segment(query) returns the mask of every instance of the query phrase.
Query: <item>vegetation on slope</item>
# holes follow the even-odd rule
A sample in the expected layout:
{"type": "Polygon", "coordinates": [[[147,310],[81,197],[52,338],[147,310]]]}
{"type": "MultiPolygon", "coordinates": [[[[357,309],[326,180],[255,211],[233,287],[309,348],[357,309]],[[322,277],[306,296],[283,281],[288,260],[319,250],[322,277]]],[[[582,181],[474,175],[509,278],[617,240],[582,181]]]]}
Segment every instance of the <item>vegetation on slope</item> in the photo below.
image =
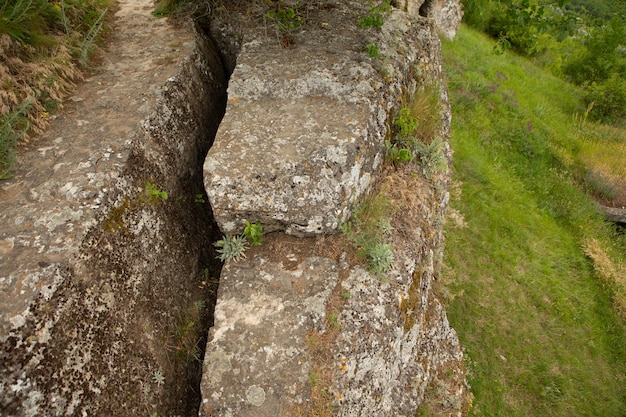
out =
{"type": "Polygon", "coordinates": [[[112,0],[62,0],[53,2],[46,0],[0,0],[0,179],[8,177],[16,158],[15,145],[27,136],[29,132],[39,133],[46,124],[48,116],[59,108],[63,99],[79,79],[95,49],[95,45],[105,31],[106,18],[112,4],[112,0]]]}
{"type": "Polygon", "coordinates": [[[623,162],[626,158],[626,133],[618,128],[591,124],[581,91],[511,53],[493,54],[495,42],[463,25],[454,41],[443,44],[453,110],[452,146],[455,151],[452,212],[456,225],[448,224],[444,276],[448,316],[466,349],[470,382],[475,398],[472,416],[625,416],[626,412],[626,271],[624,264],[626,237],[604,221],[589,193],[617,184],[617,196],[626,178],[623,162]]]}
{"type": "Polygon", "coordinates": [[[583,87],[585,105],[595,104],[589,116],[598,120],[623,126],[626,121],[626,2],[622,0],[560,0],[464,0],[464,22],[497,40],[496,50],[500,51],[510,48],[523,55],[531,57],[550,69],[552,73],[583,87]]]}

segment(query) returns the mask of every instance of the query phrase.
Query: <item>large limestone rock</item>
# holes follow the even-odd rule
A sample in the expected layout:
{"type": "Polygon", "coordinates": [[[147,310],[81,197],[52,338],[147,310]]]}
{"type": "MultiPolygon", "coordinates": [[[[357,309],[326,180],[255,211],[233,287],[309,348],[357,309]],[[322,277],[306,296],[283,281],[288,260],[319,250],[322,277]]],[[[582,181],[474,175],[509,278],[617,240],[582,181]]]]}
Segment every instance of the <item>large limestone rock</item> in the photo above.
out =
{"type": "MultiPolygon", "coordinates": [[[[227,233],[240,232],[245,221],[261,222],[267,231],[281,230],[299,236],[333,232],[347,218],[354,204],[370,187],[382,161],[389,111],[396,103],[401,89],[409,82],[407,76],[413,70],[408,63],[415,63],[415,52],[403,44],[403,34],[410,31],[410,20],[399,21],[396,13],[385,17],[395,31],[384,30],[379,37],[375,30],[361,30],[356,27],[357,17],[368,14],[369,8],[359,4],[349,6],[330,3],[326,7],[312,6],[313,10],[306,10],[308,22],[297,35],[268,32],[267,22],[246,34],[228,89],[229,102],[215,142],[205,162],[205,186],[220,228],[227,233]],[[367,43],[378,45],[382,55],[376,59],[365,54],[367,43]]],[[[453,35],[460,22],[459,2],[442,1],[425,6],[435,18],[436,27],[453,35]],[[447,10],[458,10],[458,20],[446,21],[447,10]]],[[[410,4],[408,16],[419,17],[419,6],[410,4]]]]}
{"type": "MultiPolygon", "coordinates": [[[[302,30],[287,35],[268,33],[244,19],[235,6],[227,12],[232,19],[241,18],[241,50],[230,83],[226,115],[204,165],[206,187],[218,223],[225,233],[241,232],[245,220],[262,223],[266,231],[273,231],[261,246],[250,249],[245,260],[227,262],[222,272],[215,315],[204,360],[200,417],[253,417],[300,415],[375,416],[415,416],[425,399],[428,386],[446,395],[451,415],[463,415],[468,405],[462,356],[457,337],[433,291],[443,249],[442,219],[448,200],[448,171],[444,169],[429,180],[409,170],[393,170],[384,161],[384,145],[395,111],[402,105],[402,98],[424,83],[443,86],[438,38],[432,20],[399,10],[385,16],[383,29],[357,29],[356,20],[368,12],[368,5],[339,1],[299,11],[308,18],[302,30]],[[383,277],[370,273],[356,260],[348,242],[336,230],[338,224],[348,218],[353,207],[372,189],[381,189],[398,209],[390,222],[395,231],[388,238],[394,243],[394,268],[383,277]],[[366,52],[366,44],[378,44],[382,57],[370,57],[366,52]]],[[[441,88],[440,136],[447,156],[450,115],[446,92],[441,88]]]]}
{"type": "Polygon", "coordinates": [[[390,92],[381,80],[376,69],[364,53],[361,39],[343,36],[342,46],[324,47],[324,31],[315,31],[316,41],[298,45],[298,54],[282,48],[275,38],[258,34],[244,43],[228,88],[228,109],[204,165],[206,189],[218,224],[224,232],[230,233],[241,230],[245,220],[262,223],[266,231],[283,230],[296,235],[308,235],[332,232],[348,217],[352,205],[372,184],[372,174],[380,167],[389,101],[383,98],[390,92]]]}

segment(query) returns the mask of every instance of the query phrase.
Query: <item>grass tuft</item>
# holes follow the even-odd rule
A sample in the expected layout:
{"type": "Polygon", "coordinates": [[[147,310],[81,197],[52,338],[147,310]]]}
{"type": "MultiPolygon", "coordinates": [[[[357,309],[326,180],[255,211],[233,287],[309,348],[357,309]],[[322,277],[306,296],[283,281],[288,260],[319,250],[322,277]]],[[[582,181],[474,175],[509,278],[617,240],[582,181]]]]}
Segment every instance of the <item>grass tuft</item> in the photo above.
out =
{"type": "Polygon", "coordinates": [[[384,194],[377,194],[368,197],[354,209],[351,219],[341,226],[342,233],[350,240],[370,271],[381,277],[392,267],[394,262],[393,245],[385,240],[392,230],[390,223],[394,210],[390,200],[384,194]]]}

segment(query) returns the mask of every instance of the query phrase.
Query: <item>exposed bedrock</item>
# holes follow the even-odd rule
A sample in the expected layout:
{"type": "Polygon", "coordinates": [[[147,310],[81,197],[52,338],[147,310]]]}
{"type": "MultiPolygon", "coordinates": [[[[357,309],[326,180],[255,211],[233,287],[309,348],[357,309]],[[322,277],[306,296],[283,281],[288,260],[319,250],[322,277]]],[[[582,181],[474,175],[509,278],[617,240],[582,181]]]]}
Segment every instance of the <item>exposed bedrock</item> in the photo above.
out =
{"type": "Polygon", "coordinates": [[[219,235],[203,190],[201,167],[226,105],[226,75],[215,47],[203,30],[190,24],[176,29],[150,15],[152,1],[121,1],[114,25],[122,25],[123,30],[114,29],[110,48],[103,60],[104,71],[94,74],[76,93],[67,109],[54,121],[33,150],[25,150],[13,178],[2,183],[0,249],[0,416],[112,416],[189,415],[197,413],[199,372],[193,351],[179,359],[185,341],[178,336],[187,316],[192,314],[196,326],[209,325],[204,302],[209,298],[210,276],[220,269],[210,245],[219,235]]]}
{"type": "Polygon", "coordinates": [[[403,168],[394,169],[385,159],[384,139],[389,138],[393,117],[415,90],[425,85],[439,87],[441,104],[439,136],[449,162],[450,110],[442,74],[440,45],[434,20],[400,7],[385,15],[382,29],[357,27],[356,21],[370,12],[363,2],[328,1],[299,9],[304,21],[299,30],[283,34],[261,20],[249,19],[255,13],[232,6],[225,14],[239,25],[241,49],[229,83],[227,110],[204,165],[206,190],[220,228],[225,234],[241,233],[245,221],[261,223],[267,233],[263,245],[249,249],[244,260],[226,262],[221,275],[214,325],[210,330],[204,363],[200,416],[266,417],[295,415],[380,416],[415,416],[428,397],[429,388],[445,396],[447,414],[463,416],[469,406],[462,355],[456,334],[449,325],[433,286],[440,272],[443,249],[442,221],[448,202],[449,169],[442,169],[429,179],[403,168]],[[384,193],[399,208],[391,220],[395,265],[383,278],[370,272],[356,260],[348,242],[337,230],[363,198],[371,192],[384,193]],[[381,56],[365,52],[368,44],[377,44],[381,56]]]}
{"type": "Polygon", "coordinates": [[[368,13],[368,7],[347,2],[330,2],[324,6],[312,6],[313,10],[307,10],[307,21],[298,34],[273,34],[273,28],[258,24],[243,35],[242,47],[228,89],[228,108],[204,166],[206,188],[219,226],[226,234],[241,231],[245,221],[261,222],[267,231],[285,230],[288,234],[303,236],[332,232],[347,219],[354,204],[374,183],[373,175],[380,171],[384,155],[384,141],[389,129],[389,114],[398,104],[403,90],[415,89],[416,75],[433,62],[419,56],[422,43],[436,42],[436,39],[416,39],[420,26],[428,25],[426,18],[418,19],[419,14],[404,13],[398,10],[384,18],[388,21],[381,31],[359,29],[356,24],[358,17],[368,13]],[[365,52],[367,44],[377,44],[381,57],[371,57],[365,52]],[[285,47],[284,40],[294,43],[285,47]]]}

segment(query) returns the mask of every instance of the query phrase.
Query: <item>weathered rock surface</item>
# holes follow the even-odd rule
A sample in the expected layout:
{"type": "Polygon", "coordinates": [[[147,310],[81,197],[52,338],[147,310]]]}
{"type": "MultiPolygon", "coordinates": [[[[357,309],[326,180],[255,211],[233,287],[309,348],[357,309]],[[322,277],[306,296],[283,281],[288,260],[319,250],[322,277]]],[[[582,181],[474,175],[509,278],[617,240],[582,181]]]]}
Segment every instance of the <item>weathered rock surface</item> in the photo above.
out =
{"type": "MultiPolygon", "coordinates": [[[[241,229],[245,220],[261,222],[267,231],[283,230],[296,235],[309,235],[333,231],[346,219],[353,204],[372,184],[371,176],[382,163],[384,127],[390,101],[385,99],[384,84],[364,51],[363,39],[352,37],[354,30],[341,31],[340,26],[328,31],[319,26],[302,35],[297,54],[283,48],[274,36],[265,36],[261,28],[245,40],[228,88],[229,104],[215,141],[204,165],[206,189],[217,221],[223,231],[232,232],[241,229]],[[342,46],[324,44],[340,41],[342,46]]],[[[333,9],[328,17],[346,15],[345,20],[351,20],[351,10],[333,9]]],[[[319,16],[321,24],[325,16],[319,16]]]]}
{"type": "Polygon", "coordinates": [[[204,195],[200,167],[225,106],[225,78],[219,58],[208,38],[200,31],[194,34],[193,25],[175,28],[151,16],[152,1],[121,1],[111,41],[111,50],[104,55],[103,70],[89,79],[32,149],[24,150],[13,178],[2,183],[0,225],[0,416],[104,415],[109,416],[145,415],[157,411],[167,415],[185,412],[187,367],[170,359],[177,342],[171,338],[181,315],[207,292],[203,270],[214,262],[211,247],[213,225],[207,205],[197,203],[196,194],[204,195]],[[150,194],[148,182],[158,191],[169,192],[169,200],[150,194]]]}
{"type": "Polygon", "coordinates": [[[411,15],[420,15],[432,19],[438,32],[447,38],[452,40],[455,36],[462,19],[463,14],[462,10],[461,3],[456,1],[442,0],[397,0],[395,3],[397,7],[406,11],[411,15]]]}
{"type": "MultiPolygon", "coordinates": [[[[210,397],[204,404],[201,413],[205,415],[253,416],[264,417],[289,415],[295,410],[304,408],[308,400],[308,377],[312,367],[311,359],[307,351],[307,336],[312,331],[323,332],[326,315],[326,303],[338,278],[340,267],[334,260],[322,257],[309,257],[291,268],[285,268],[283,264],[273,262],[260,253],[243,264],[227,264],[222,276],[219,307],[215,311],[216,326],[211,330],[212,343],[207,350],[208,358],[205,362],[203,388],[210,397]]],[[[285,256],[284,262],[294,263],[295,253],[289,251],[285,256]]]]}
{"type": "Polygon", "coordinates": [[[621,224],[626,226],[626,209],[622,208],[614,207],[602,206],[601,204],[600,208],[603,213],[605,217],[608,221],[621,224]]]}
{"type": "MultiPolygon", "coordinates": [[[[415,416],[424,400],[427,387],[434,386],[446,395],[449,415],[462,415],[468,407],[462,356],[456,334],[450,327],[433,290],[443,249],[442,221],[448,200],[449,171],[443,170],[429,180],[403,169],[395,170],[384,164],[384,144],[395,111],[402,105],[401,101],[421,84],[443,85],[438,40],[432,20],[398,10],[386,16],[383,29],[357,29],[356,20],[370,9],[355,2],[334,1],[298,12],[307,17],[302,30],[287,34],[266,35],[252,23],[242,24],[242,46],[229,86],[229,99],[226,114],[204,166],[206,187],[218,223],[225,233],[241,232],[244,221],[260,221],[270,234],[263,245],[250,250],[246,259],[227,263],[222,271],[214,324],[210,331],[204,363],[200,416],[275,416],[280,415],[415,416]],[[329,236],[373,187],[382,191],[399,209],[392,219],[395,267],[382,279],[361,267],[345,239],[336,233],[329,236]],[[369,57],[364,48],[371,43],[378,44],[382,58],[369,57]]],[[[447,156],[450,115],[446,92],[443,88],[440,136],[447,156]]],[[[245,20],[234,6],[228,13],[231,18],[245,20]]]]}
{"type": "MultiPolygon", "coordinates": [[[[32,150],[25,152],[13,179],[2,183],[0,226],[0,416],[126,415],[193,415],[197,404],[185,401],[186,388],[195,383],[186,361],[197,353],[191,349],[181,361],[175,359],[188,347],[178,334],[189,326],[187,311],[210,299],[208,286],[215,263],[212,243],[218,235],[203,189],[206,184],[225,232],[239,231],[244,220],[261,221],[269,232],[262,246],[251,249],[245,261],[225,265],[204,365],[200,415],[249,416],[328,414],[351,416],[413,416],[432,386],[446,395],[448,413],[462,414],[467,405],[461,351],[433,290],[443,248],[441,224],[447,201],[448,171],[438,172],[431,181],[404,170],[394,171],[383,165],[384,145],[391,119],[403,96],[424,82],[441,84],[438,42],[432,20],[418,16],[427,9],[418,5],[416,14],[397,10],[386,16],[382,30],[356,28],[355,21],[370,9],[359,1],[306,2],[300,11],[305,23],[299,31],[282,33],[264,21],[213,28],[220,53],[202,30],[175,29],[149,15],[153,2],[121,0],[118,21],[129,23],[114,33],[113,48],[105,57],[105,72],[94,75],[32,150]],[[363,269],[342,235],[332,233],[364,195],[377,186],[401,208],[392,218],[395,267],[382,280],[363,269]],[[204,163],[226,103],[226,75],[236,69],[229,93],[229,113],[219,135],[223,139],[204,163]],[[380,47],[381,58],[369,57],[364,48],[374,42],[380,47]],[[242,47],[236,66],[233,52],[242,47]]],[[[240,15],[233,1],[214,11],[223,21],[246,22],[248,3],[240,15]]],[[[446,145],[450,119],[446,94],[442,89],[441,137],[446,145]]]]}
{"type": "MultiPolygon", "coordinates": [[[[419,70],[415,52],[404,40],[411,31],[411,14],[394,13],[386,17],[389,22],[380,34],[356,28],[357,17],[368,13],[368,8],[358,4],[337,2],[307,10],[307,23],[297,35],[279,34],[277,40],[260,25],[246,33],[228,89],[229,103],[214,144],[205,162],[205,186],[220,228],[227,233],[240,231],[245,221],[261,222],[267,231],[283,230],[299,236],[333,232],[347,218],[355,202],[370,188],[382,162],[389,111],[396,105],[402,88],[410,87],[412,73],[419,70]],[[370,57],[366,52],[367,43],[377,43],[383,57],[370,57]],[[284,39],[295,44],[285,48],[284,39]]],[[[432,5],[433,13],[441,8],[432,5]]]]}

